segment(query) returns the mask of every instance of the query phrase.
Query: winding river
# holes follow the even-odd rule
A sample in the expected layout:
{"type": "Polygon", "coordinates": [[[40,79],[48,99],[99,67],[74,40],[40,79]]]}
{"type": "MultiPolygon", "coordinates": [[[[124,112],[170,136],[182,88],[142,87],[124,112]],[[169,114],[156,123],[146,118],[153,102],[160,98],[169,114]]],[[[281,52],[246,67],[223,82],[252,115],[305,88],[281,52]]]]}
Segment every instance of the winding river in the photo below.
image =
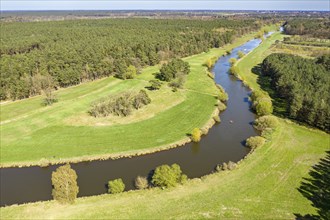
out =
{"type": "MultiPolygon", "coordinates": [[[[122,178],[126,186],[126,190],[134,189],[134,180],[138,175],[147,176],[156,167],[163,164],[171,164],[175,163],[179,164],[184,173],[190,178],[200,177],[212,172],[217,164],[224,162],[232,161],[236,162],[242,159],[250,150],[242,145],[246,139],[251,136],[258,135],[252,126],[255,116],[250,110],[250,104],[248,100],[250,90],[243,85],[241,81],[228,74],[230,66],[229,59],[237,56],[237,51],[249,52],[255,48],[261,43],[261,39],[254,39],[232,50],[232,54],[221,57],[216,63],[213,70],[216,83],[221,85],[225,89],[229,96],[229,100],[227,104],[227,109],[220,115],[222,123],[214,125],[206,136],[203,136],[201,142],[197,143],[189,143],[184,146],[151,154],[129,158],[125,158],[114,160],[84,162],[72,164],[72,168],[77,171],[79,190],[78,197],[102,194],[107,192],[106,184],[110,179],[122,178]]],[[[1,187],[0,196],[1,206],[46,200],[52,200],[51,191],[52,191],[51,180],[51,173],[60,165],[56,165],[44,168],[38,167],[14,168],[4,168],[0,169],[1,180],[1,187]]]]}

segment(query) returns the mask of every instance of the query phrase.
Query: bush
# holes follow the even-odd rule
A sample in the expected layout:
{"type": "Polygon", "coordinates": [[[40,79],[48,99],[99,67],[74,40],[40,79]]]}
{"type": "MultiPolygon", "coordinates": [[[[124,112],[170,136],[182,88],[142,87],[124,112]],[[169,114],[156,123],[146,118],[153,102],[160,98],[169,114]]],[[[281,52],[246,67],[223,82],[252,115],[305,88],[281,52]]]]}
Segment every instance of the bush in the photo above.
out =
{"type": "Polygon", "coordinates": [[[231,52],[230,50],[226,50],[226,54],[228,55],[232,53],[231,52]]]}
{"type": "Polygon", "coordinates": [[[232,170],[236,168],[237,164],[231,161],[227,162],[229,163],[225,163],[225,162],[221,164],[218,164],[215,169],[217,172],[229,170],[232,170]]]}
{"type": "Polygon", "coordinates": [[[228,94],[224,92],[219,92],[218,97],[218,99],[222,102],[224,102],[228,100],[228,94]]]}
{"type": "Polygon", "coordinates": [[[253,108],[259,116],[268,115],[272,113],[273,112],[273,108],[271,99],[267,93],[260,91],[253,91],[251,95],[252,102],[253,102],[252,106],[253,108]]]}
{"type": "Polygon", "coordinates": [[[260,131],[265,131],[263,130],[268,129],[275,130],[276,129],[279,123],[276,117],[272,116],[262,116],[255,120],[254,125],[255,128],[260,131]]]}
{"type": "Polygon", "coordinates": [[[135,187],[138,189],[144,189],[148,188],[149,184],[148,185],[148,181],[146,177],[138,176],[135,180],[135,187]]]}
{"type": "Polygon", "coordinates": [[[138,109],[142,107],[151,103],[151,100],[147,94],[145,90],[140,90],[140,92],[135,96],[134,97],[132,101],[132,104],[135,109],[138,109]]]}
{"type": "Polygon", "coordinates": [[[230,58],[229,62],[231,66],[235,66],[234,65],[237,61],[237,59],[235,58],[230,58]]]}
{"type": "Polygon", "coordinates": [[[220,102],[218,104],[218,108],[220,112],[224,111],[227,107],[224,103],[220,102]]]}
{"type": "Polygon", "coordinates": [[[75,171],[73,170],[69,164],[67,164],[57,168],[56,171],[52,172],[52,183],[53,187],[52,194],[53,198],[61,203],[73,203],[76,198],[79,191],[79,188],[77,184],[77,175],[75,171]]]}
{"type": "Polygon", "coordinates": [[[152,177],[152,181],[150,182],[156,186],[168,188],[169,187],[173,187],[180,183],[184,183],[187,179],[187,176],[183,174],[182,173],[180,166],[176,164],[174,164],[170,166],[168,165],[162,165],[156,168],[154,173],[152,177]]]}
{"type": "Polygon", "coordinates": [[[199,142],[201,139],[201,132],[199,128],[194,128],[191,135],[191,138],[193,142],[199,142]]]}
{"type": "Polygon", "coordinates": [[[44,90],[45,97],[43,101],[43,104],[46,106],[52,105],[54,103],[58,102],[58,100],[56,96],[51,89],[48,89],[44,90]]]}
{"type": "Polygon", "coordinates": [[[245,55],[246,54],[241,51],[238,51],[238,56],[239,58],[243,58],[245,55]]]}
{"type": "Polygon", "coordinates": [[[117,179],[116,179],[108,182],[108,192],[112,194],[120,193],[124,191],[125,187],[125,185],[122,180],[121,178],[117,179]]]}
{"type": "Polygon", "coordinates": [[[230,74],[235,75],[233,76],[238,76],[238,70],[237,66],[232,66],[229,70],[230,74]]]}
{"type": "Polygon", "coordinates": [[[265,138],[258,136],[253,136],[255,137],[251,137],[246,140],[246,146],[252,149],[253,149],[263,146],[265,142],[265,138]]]}
{"type": "Polygon", "coordinates": [[[269,115],[272,114],[273,110],[272,101],[269,99],[261,99],[263,100],[259,100],[256,104],[255,108],[257,115],[261,116],[265,115],[269,115]]]}
{"type": "Polygon", "coordinates": [[[150,90],[159,90],[161,88],[162,82],[161,82],[158,80],[151,80],[148,82],[152,85],[149,86],[150,90]]]}
{"type": "Polygon", "coordinates": [[[220,123],[221,121],[220,117],[217,115],[213,117],[213,118],[215,122],[220,123]]]}
{"type": "Polygon", "coordinates": [[[174,80],[169,83],[169,86],[176,90],[179,89],[183,88],[183,86],[185,82],[185,76],[183,75],[178,76],[175,80],[174,80]]]}

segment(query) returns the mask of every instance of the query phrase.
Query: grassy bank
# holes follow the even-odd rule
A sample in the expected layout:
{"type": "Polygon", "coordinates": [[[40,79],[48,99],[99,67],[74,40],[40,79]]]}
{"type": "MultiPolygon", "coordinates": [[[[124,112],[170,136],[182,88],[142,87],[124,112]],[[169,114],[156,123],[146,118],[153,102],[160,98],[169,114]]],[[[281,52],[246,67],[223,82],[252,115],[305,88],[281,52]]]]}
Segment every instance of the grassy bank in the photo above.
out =
{"type": "Polygon", "coordinates": [[[207,70],[203,65],[208,58],[225,54],[225,52],[249,40],[254,34],[250,34],[238,39],[234,43],[223,48],[213,49],[208,52],[185,58],[192,68],[184,89],[174,93],[169,87],[165,86],[159,91],[148,91],[153,103],[138,111],[128,118],[112,117],[104,119],[98,119],[91,117],[87,113],[93,101],[108,95],[128,90],[137,90],[142,89],[149,85],[148,81],[154,78],[154,73],[158,71],[159,66],[145,68],[136,79],[123,81],[112,77],[86,83],[73,87],[56,91],[59,102],[47,107],[41,105],[43,97],[39,96],[15,102],[1,104],[1,166],[25,165],[38,164],[46,162],[55,163],[61,161],[78,161],[82,158],[102,158],[106,155],[136,154],[137,151],[149,149],[153,151],[160,147],[168,146],[171,144],[187,138],[186,134],[191,132],[193,128],[203,126],[210,118],[215,108],[217,90],[212,79],[207,76],[207,70]]]}

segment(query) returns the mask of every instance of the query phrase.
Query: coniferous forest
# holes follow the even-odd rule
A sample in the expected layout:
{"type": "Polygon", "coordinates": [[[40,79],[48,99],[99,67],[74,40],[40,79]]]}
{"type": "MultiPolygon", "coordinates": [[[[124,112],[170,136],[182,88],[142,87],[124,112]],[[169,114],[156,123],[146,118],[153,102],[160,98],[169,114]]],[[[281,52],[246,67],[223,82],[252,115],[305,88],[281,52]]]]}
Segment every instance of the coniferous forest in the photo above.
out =
{"type": "Polygon", "coordinates": [[[325,55],[318,58],[316,60],[303,58],[302,57],[288,54],[271,54],[262,62],[262,74],[271,78],[271,84],[275,90],[277,95],[287,102],[287,111],[290,117],[316,127],[329,131],[330,127],[330,93],[329,95],[330,85],[328,82],[330,81],[330,55],[325,55]]]}
{"type": "Polygon", "coordinates": [[[93,80],[107,76],[114,75],[119,78],[127,72],[129,67],[133,66],[138,70],[147,65],[154,65],[172,58],[185,56],[200,53],[214,47],[219,47],[229,43],[237,36],[256,30],[260,27],[260,22],[251,19],[241,20],[222,19],[218,20],[180,20],[174,19],[170,20],[156,19],[130,19],[79,20],[55,21],[50,22],[2,23],[1,57],[0,62],[1,72],[0,100],[13,99],[11,100],[21,99],[40,94],[46,90],[75,85],[85,81],[93,80]]]}

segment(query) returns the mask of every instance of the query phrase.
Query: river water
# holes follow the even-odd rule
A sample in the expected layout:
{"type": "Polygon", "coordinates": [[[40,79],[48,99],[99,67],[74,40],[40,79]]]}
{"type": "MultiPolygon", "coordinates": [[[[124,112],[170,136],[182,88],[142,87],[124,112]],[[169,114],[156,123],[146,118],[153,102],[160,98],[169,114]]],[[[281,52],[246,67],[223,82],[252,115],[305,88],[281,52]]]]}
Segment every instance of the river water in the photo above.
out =
{"type": "MultiPolygon", "coordinates": [[[[229,60],[231,57],[237,58],[237,52],[240,51],[247,53],[254,49],[261,43],[261,39],[254,39],[232,50],[232,54],[221,57],[216,63],[213,69],[216,83],[221,85],[225,89],[229,96],[226,110],[220,114],[221,119],[221,123],[212,127],[207,135],[202,137],[200,143],[189,143],[184,146],[151,154],[129,158],[125,158],[114,160],[83,162],[71,165],[78,175],[79,197],[102,194],[107,192],[106,184],[110,180],[118,178],[122,178],[126,186],[126,190],[134,189],[134,179],[139,175],[144,176],[148,176],[153,169],[160,165],[178,163],[185,174],[190,178],[200,177],[212,172],[217,164],[230,161],[236,162],[240,160],[249,152],[248,148],[244,147],[244,142],[248,137],[258,135],[252,126],[252,123],[255,119],[255,115],[251,112],[248,98],[250,90],[243,85],[241,81],[227,73],[230,67],[229,60]]],[[[51,173],[60,165],[55,165],[45,168],[37,167],[15,168],[4,168],[0,169],[1,180],[0,193],[1,206],[47,200],[52,200],[51,191],[52,191],[51,178],[51,173]]]]}

